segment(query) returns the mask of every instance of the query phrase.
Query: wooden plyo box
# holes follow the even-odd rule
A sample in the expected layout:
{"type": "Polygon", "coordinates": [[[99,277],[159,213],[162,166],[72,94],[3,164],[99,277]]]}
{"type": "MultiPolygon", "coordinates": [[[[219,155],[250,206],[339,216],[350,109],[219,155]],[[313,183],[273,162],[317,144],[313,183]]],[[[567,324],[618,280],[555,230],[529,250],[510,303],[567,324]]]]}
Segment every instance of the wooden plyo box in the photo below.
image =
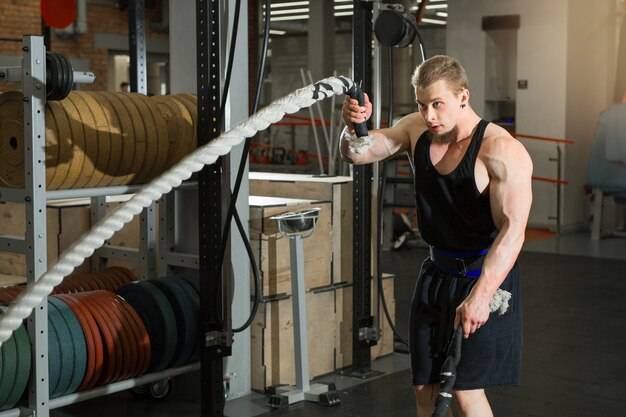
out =
{"type": "Polygon", "coordinates": [[[332,213],[331,219],[332,239],[332,283],[347,282],[352,282],[353,267],[352,262],[352,247],[353,187],[352,178],[346,176],[322,177],[300,174],[284,174],[257,172],[249,172],[250,194],[277,197],[311,199],[330,201],[332,213]]]}
{"type": "MultiPolygon", "coordinates": [[[[47,264],[50,268],[58,260],[59,256],[91,228],[89,198],[77,198],[52,201],[48,202],[46,210],[47,264]]],[[[25,206],[21,204],[6,202],[8,203],[0,203],[0,235],[8,235],[25,236],[25,206]]],[[[16,283],[16,277],[21,277],[21,282],[25,282],[26,270],[26,260],[24,254],[5,252],[0,252],[0,274],[12,277],[9,282],[16,283]]],[[[109,240],[112,245],[132,247],[139,247],[139,218],[136,217],[109,240]]],[[[128,197],[124,196],[111,198],[107,205],[107,212],[109,213],[128,197]]],[[[85,272],[91,270],[91,259],[87,258],[80,266],[76,268],[74,272],[85,272]]],[[[136,272],[138,266],[129,262],[111,260],[109,265],[121,265],[129,267],[136,272]]]]}
{"type": "Polygon", "coordinates": [[[277,222],[269,218],[283,213],[292,212],[317,207],[321,208],[317,222],[312,235],[303,239],[305,289],[309,289],[330,285],[331,263],[331,210],[329,202],[308,200],[268,197],[250,196],[249,200],[250,210],[250,241],[261,274],[262,288],[262,295],[291,294],[291,262],[289,238],[282,236],[279,232],[277,222]]]}
{"type": "MultiPolygon", "coordinates": [[[[252,390],[263,391],[270,386],[280,384],[295,385],[295,362],[293,324],[292,297],[284,297],[262,302],[251,326],[251,370],[252,390]]],[[[334,368],[334,349],[337,331],[335,327],[337,323],[334,307],[334,290],[317,292],[307,292],[305,296],[307,309],[308,365],[310,378],[333,372],[334,368]]]]}
{"type": "MultiPolygon", "coordinates": [[[[335,356],[336,370],[352,365],[353,325],[353,285],[348,285],[336,289],[336,305],[335,303],[337,324],[336,351],[335,356]]],[[[371,347],[371,358],[375,359],[379,357],[393,353],[394,349],[394,336],[385,316],[381,302],[380,309],[380,318],[381,338],[375,346],[371,347]]],[[[395,308],[394,285],[395,275],[391,274],[383,274],[383,289],[391,319],[395,321],[395,308]]],[[[374,285],[372,285],[372,314],[375,297],[379,296],[374,293],[374,285]]]]}

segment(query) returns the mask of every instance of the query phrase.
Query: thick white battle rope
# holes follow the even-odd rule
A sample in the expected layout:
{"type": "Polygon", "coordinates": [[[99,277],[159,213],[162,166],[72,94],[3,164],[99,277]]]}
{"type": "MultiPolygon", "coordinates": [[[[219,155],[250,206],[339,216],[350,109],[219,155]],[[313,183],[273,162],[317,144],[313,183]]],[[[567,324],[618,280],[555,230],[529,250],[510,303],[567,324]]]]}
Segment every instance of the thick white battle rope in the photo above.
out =
{"type": "Polygon", "coordinates": [[[341,76],[327,78],[300,89],[272,103],[212,141],[194,151],[160,176],[144,186],[129,200],[117,209],[109,217],[103,219],[61,255],[57,263],[23,293],[0,320],[0,347],[31,313],[52,291],[69,274],[116,232],[129,222],[145,208],[165,194],[177,187],[194,173],[215,162],[218,157],[229,153],[233,146],[240,144],[246,138],[254,136],[257,132],[282,119],[285,114],[294,113],[323,99],[334,95],[345,94],[356,84],[350,79],[341,76]]]}

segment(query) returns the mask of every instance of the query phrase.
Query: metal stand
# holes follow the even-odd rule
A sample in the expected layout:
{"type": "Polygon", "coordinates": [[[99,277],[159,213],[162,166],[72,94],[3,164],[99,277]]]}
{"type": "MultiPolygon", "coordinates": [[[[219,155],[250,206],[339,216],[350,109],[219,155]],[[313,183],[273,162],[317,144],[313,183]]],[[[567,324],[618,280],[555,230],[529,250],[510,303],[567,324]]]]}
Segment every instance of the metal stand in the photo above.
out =
{"type": "Polygon", "coordinates": [[[308,362],[308,349],[307,318],[305,292],[304,271],[303,239],[311,235],[315,226],[320,208],[315,208],[286,213],[282,215],[270,217],[278,222],[279,232],[290,240],[290,256],[292,291],[292,300],[296,385],[292,386],[279,386],[271,389],[268,401],[268,406],[274,408],[286,406],[305,400],[331,406],[339,404],[340,400],[334,384],[328,384],[322,383],[310,384],[308,362]]]}

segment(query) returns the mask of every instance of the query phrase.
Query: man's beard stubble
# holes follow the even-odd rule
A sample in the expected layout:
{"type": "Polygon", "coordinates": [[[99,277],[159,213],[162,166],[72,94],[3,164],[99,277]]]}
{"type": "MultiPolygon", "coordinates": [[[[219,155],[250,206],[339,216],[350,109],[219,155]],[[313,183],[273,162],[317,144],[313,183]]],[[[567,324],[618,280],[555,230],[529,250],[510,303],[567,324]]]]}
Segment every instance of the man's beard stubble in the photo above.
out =
{"type": "Polygon", "coordinates": [[[436,134],[430,130],[427,130],[428,137],[432,143],[443,144],[448,144],[452,142],[452,140],[456,138],[458,134],[458,128],[456,125],[451,131],[440,134],[436,134]]]}

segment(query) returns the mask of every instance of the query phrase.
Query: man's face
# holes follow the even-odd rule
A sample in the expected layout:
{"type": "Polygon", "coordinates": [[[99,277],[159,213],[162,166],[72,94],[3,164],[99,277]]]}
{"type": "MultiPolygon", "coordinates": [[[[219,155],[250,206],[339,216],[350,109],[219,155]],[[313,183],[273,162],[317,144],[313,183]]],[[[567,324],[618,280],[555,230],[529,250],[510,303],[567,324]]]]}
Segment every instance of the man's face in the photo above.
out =
{"type": "Polygon", "coordinates": [[[425,89],[418,89],[416,92],[416,101],[419,107],[419,110],[427,125],[429,135],[432,140],[441,143],[448,143],[455,138],[458,131],[457,126],[457,121],[461,111],[462,111],[461,104],[466,104],[463,100],[463,93],[459,94],[455,94],[444,80],[439,80],[425,89]]]}

